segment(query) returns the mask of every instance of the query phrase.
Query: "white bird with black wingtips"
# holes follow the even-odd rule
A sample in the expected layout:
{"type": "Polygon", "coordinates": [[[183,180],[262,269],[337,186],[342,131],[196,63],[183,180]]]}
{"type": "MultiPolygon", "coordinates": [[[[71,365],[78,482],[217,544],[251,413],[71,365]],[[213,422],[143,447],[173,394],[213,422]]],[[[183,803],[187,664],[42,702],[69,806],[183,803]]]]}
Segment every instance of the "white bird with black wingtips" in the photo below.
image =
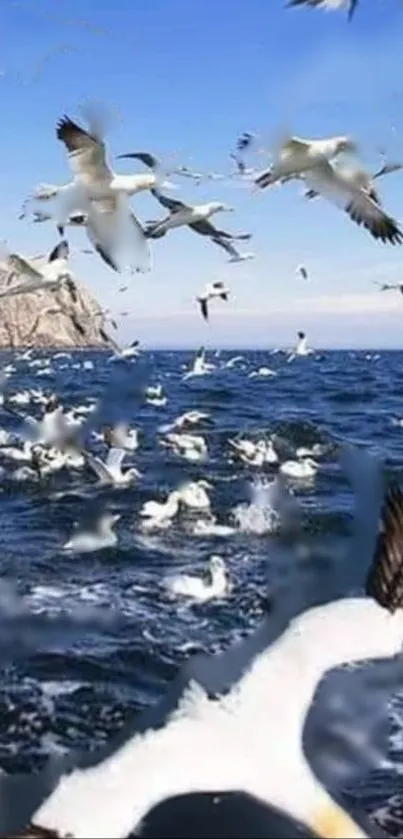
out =
{"type": "Polygon", "coordinates": [[[151,260],[149,246],[141,226],[130,207],[129,200],[130,191],[122,176],[116,176],[107,163],[105,143],[101,135],[100,125],[93,120],[91,130],[86,130],[65,115],[57,124],[56,133],[58,139],[63,142],[67,151],[69,163],[74,174],[73,182],[56,189],[54,217],[61,236],[72,214],[81,211],[85,214],[87,235],[95,249],[104,261],[117,272],[125,267],[144,272],[150,270],[151,260]]]}
{"type": "Polygon", "coordinates": [[[68,289],[72,297],[76,297],[75,285],[72,279],[68,264],[69,248],[67,241],[63,240],[50,252],[47,262],[41,268],[35,267],[27,260],[16,253],[8,254],[5,261],[8,273],[6,283],[10,283],[16,277],[22,278],[22,282],[0,290],[0,297],[7,297],[44,290],[56,291],[64,284],[68,289]]]}
{"type": "MultiPolygon", "coordinates": [[[[70,835],[80,839],[90,836],[116,839],[133,834],[155,806],[174,797],[195,792],[242,791],[307,827],[316,836],[328,839],[366,839],[364,830],[324,785],[309,764],[304,745],[305,726],[319,685],[326,673],[345,664],[393,657],[403,653],[403,493],[392,487],[386,495],[382,518],[383,531],[378,538],[361,596],[348,596],[311,608],[293,618],[274,642],[263,643],[262,626],[254,652],[242,669],[242,673],[225,694],[212,698],[194,681],[183,691],[180,701],[165,714],[164,722],[132,734],[96,765],[66,773],[34,814],[31,825],[20,836],[70,835]],[[296,672],[304,675],[295,691],[296,672]]],[[[366,509],[370,524],[378,519],[378,510],[366,509]]],[[[222,667],[226,662],[225,652],[222,656],[222,667]]]]}
{"type": "Polygon", "coordinates": [[[215,281],[215,282],[206,284],[203,293],[197,297],[197,301],[200,305],[201,312],[204,319],[208,321],[209,316],[208,305],[209,301],[217,298],[228,302],[230,290],[229,290],[222,281],[215,281]]]}

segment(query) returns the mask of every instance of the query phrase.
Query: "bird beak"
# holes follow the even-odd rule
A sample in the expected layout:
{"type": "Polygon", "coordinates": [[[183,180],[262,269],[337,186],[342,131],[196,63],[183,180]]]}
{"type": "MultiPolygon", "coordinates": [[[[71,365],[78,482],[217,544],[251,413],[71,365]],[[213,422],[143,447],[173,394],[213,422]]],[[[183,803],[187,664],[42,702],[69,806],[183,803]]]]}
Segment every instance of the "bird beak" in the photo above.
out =
{"type": "Polygon", "coordinates": [[[315,834],[323,839],[368,839],[367,835],[351,817],[335,802],[329,802],[329,804],[317,811],[312,821],[312,827],[315,834]]]}

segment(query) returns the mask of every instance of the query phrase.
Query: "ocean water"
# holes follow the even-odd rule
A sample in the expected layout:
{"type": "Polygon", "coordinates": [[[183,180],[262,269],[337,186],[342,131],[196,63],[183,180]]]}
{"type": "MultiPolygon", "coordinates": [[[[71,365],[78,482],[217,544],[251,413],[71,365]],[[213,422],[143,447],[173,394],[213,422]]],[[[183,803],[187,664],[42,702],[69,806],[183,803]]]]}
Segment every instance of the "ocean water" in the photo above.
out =
{"type": "MultiPolygon", "coordinates": [[[[90,429],[123,418],[139,430],[139,450],[126,459],[141,471],[143,478],[128,489],[99,489],[91,472],[60,472],[41,485],[15,480],[8,466],[0,484],[0,767],[7,773],[40,771],[49,755],[72,749],[95,750],[115,734],[141,710],[158,701],[184,661],[196,652],[217,652],[250,633],[287,590],[305,586],[313,603],[316,591],[332,597],[332,588],[342,580],[347,595],[352,584],[348,571],[339,573],[351,539],[353,495],[338,462],[339,444],[348,441],[364,446],[383,460],[388,478],[403,482],[403,478],[403,352],[324,352],[288,363],[283,353],[243,352],[208,354],[216,369],[206,376],[184,380],[193,358],[192,352],[143,352],[137,360],[111,363],[104,353],[77,353],[67,357],[37,351],[31,359],[49,359],[48,372],[9,352],[0,361],[16,367],[6,384],[6,399],[29,386],[55,391],[66,408],[100,401],[90,429]],[[323,445],[316,479],[291,486],[301,514],[298,536],[282,527],[262,526],[260,481],[274,477],[270,465],[260,470],[231,459],[228,439],[238,434],[246,435],[273,434],[282,460],[292,456],[297,446],[323,445]],[[180,519],[167,530],[145,535],[140,528],[139,511],[145,500],[162,498],[185,480],[204,478],[212,483],[212,510],[221,524],[234,524],[234,510],[242,505],[236,533],[226,537],[192,535],[188,521],[180,519]],[[162,581],[170,574],[182,572],[202,574],[212,553],[224,557],[233,588],[225,598],[197,604],[168,597],[162,581]],[[211,419],[199,428],[208,443],[209,456],[205,463],[188,463],[160,445],[161,427],[191,408],[207,411],[211,419]],[[76,521],[81,526],[106,509],[120,513],[118,547],[82,556],[66,556],[61,549],[76,521]],[[161,383],[168,400],[164,406],[147,405],[144,394],[146,386],[161,383]],[[265,365],[276,371],[277,376],[250,378],[249,374],[265,365]],[[232,355],[243,357],[231,370],[224,365],[232,355]],[[82,366],[91,359],[92,370],[82,366]]],[[[379,664],[383,685],[380,713],[385,739],[344,784],[344,796],[381,822],[392,835],[402,836],[401,791],[403,706],[400,695],[403,667],[383,668],[379,664]]],[[[0,424],[6,430],[21,431],[21,420],[3,409],[0,424]]],[[[355,671],[347,670],[337,680],[345,691],[355,671]]],[[[89,437],[92,451],[102,453],[102,446],[89,437]]],[[[347,720],[339,717],[336,723],[347,731],[347,720]]],[[[16,410],[36,414],[35,405],[16,410]]]]}

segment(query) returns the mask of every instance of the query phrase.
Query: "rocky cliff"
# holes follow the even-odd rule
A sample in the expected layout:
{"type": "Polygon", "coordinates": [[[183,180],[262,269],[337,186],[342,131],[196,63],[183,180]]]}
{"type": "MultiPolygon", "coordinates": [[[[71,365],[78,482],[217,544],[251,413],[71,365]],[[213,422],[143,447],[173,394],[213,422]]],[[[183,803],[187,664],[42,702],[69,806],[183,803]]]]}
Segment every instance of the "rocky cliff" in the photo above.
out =
{"type": "MultiPolygon", "coordinates": [[[[64,287],[56,291],[47,290],[0,298],[0,348],[36,346],[37,347],[73,348],[114,348],[116,344],[108,333],[106,319],[100,306],[90,293],[81,283],[75,279],[69,288],[64,287]]],[[[25,279],[17,276],[6,286],[7,272],[4,263],[0,262],[0,289],[11,288],[25,279]]],[[[36,260],[32,263],[36,269],[40,266],[40,261],[36,260]]]]}

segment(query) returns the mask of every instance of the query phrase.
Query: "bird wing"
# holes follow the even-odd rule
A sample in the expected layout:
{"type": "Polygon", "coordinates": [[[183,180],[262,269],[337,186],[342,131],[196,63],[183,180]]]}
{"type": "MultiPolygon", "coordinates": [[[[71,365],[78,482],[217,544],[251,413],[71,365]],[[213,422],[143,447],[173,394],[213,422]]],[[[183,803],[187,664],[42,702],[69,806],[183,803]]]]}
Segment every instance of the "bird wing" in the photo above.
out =
{"type": "Polygon", "coordinates": [[[7,261],[10,271],[19,275],[23,275],[31,279],[42,280],[43,276],[41,273],[28,262],[17,254],[10,254],[7,261]]]}
{"type": "Polygon", "coordinates": [[[78,298],[76,286],[74,282],[71,278],[67,278],[64,282],[64,284],[68,291],[70,295],[73,302],[73,303],[77,303],[78,298]]]}
{"type": "Polygon", "coordinates": [[[403,168],[403,164],[395,163],[385,164],[372,176],[372,180],[383,176],[400,170],[403,168]]]}
{"type": "Polygon", "coordinates": [[[387,491],[381,517],[382,529],[378,536],[374,557],[366,582],[366,594],[373,598],[381,605],[393,612],[398,608],[402,608],[403,604],[403,494],[399,487],[392,487],[387,491]]]}
{"type": "Polygon", "coordinates": [[[90,467],[101,481],[106,481],[110,484],[111,478],[109,471],[104,463],[100,459],[89,452],[84,453],[86,461],[90,467]]]}
{"type": "Polygon", "coordinates": [[[200,303],[201,312],[203,317],[207,322],[208,318],[208,302],[207,298],[202,297],[204,298],[198,298],[198,302],[200,303]]]}
{"type": "Polygon", "coordinates": [[[0,292],[0,298],[9,297],[32,292],[46,288],[49,288],[49,284],[45,283],[42,277],[38,280],[28,280],[5,290],[0,292]]]}
{"type": "Polygon", "coordinates": [[[329,162],[323,160],[305,175],[306,183],[321,195],[347,212],[351,219],[360,226],[364,226],[372,235],[376,239],[393,244],[400,244],[403,240],[403,235],[398,226],[397,222],[390,216],[386,214],[366,192],[343,178],[329,162]]]}
{"type": "Polygon", "coordinates": [[[56,130],[57,138],[63,142],[67,150],[70,165],[75,175],[84,183],[88,185],[95,183],[110,182],[112,178],[112,173],[106,162],[106,148],[101,139],[88,132],[65,115],[59,122],[56,130]]]}
{"type": "Polygon", "coordinates": [[[124,459],[126,453],[124,449],[115,447],[109,449],[105,465],[109,472],[120,471],[122,463],[124,459]]]}
{"type": "Polygon", "coordinates": [[[295,137],[291,137],[284,142],[281,147],[281,154],[294,155],[306,153],[309,148],[309,143],[299,138],[295,137]]]}
{"type": "Polygon", "coordinates": [[[88,237],[98,253],[105,262],[116,271],[120,271],[124,267],[129,267],[136,271],[145,272],[151,269],[151,255],[148,243],[142,227],[131,210],[128,197],[120,193],[113,201],[113,205],[110,201],[92,202],[89,211],[87,226],[88,237]]]}
{"type": "Polygon", "coordinates": [[[176,199],[173,199],[164,195],[156,189],[151,189],[150,192],[158,201],[164,208],[168,209],[171,213],[175,213],[181,210],[188,209],[188,205],[176,199]]]}
{"type": "Polygon", "coordinates": [[[119,155],[118,158],[121,159],[128,158],[140,160],[144,165],[153,170],[159,168],[160,162],[157,157],[148,152],[132,152],[134,153],[119,155]]]}
{"type": "Polygon", "coordinates": [[[219,236],[215,236],[211,238],[213,242],[223,248],[231,257],[235,257],[239,256],[239,253],[235,247],[230,240],[223,239],[219,236]]]}
{"type": "Polygon", "coordinates": [[[224,236],[227,234],[221,234],[221,231],[218,231],[210,221],[206,219],[202,219],[188,225],[190,228],[199,234],[211,237],[217,236],[219,234],[224,236]]]}

